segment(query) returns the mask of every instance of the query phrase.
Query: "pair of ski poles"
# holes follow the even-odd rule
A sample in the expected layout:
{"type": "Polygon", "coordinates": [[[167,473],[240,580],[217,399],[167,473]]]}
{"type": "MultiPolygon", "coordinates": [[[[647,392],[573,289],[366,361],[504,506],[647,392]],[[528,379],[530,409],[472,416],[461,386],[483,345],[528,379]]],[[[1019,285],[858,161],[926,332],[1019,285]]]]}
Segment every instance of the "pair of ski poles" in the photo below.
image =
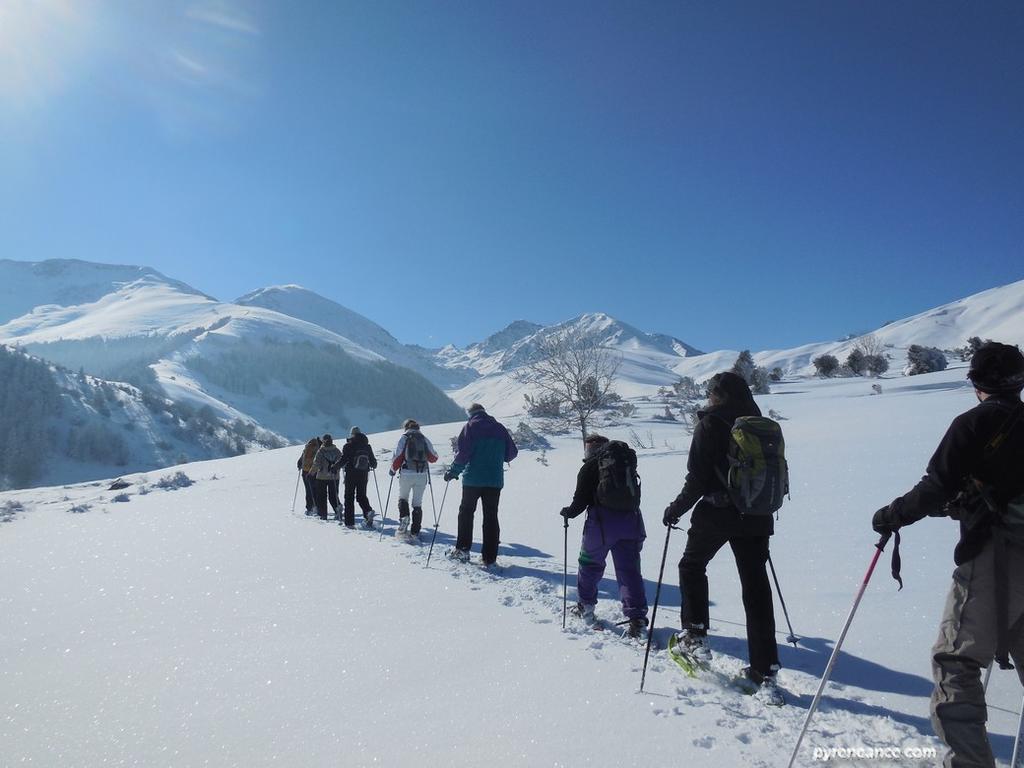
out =
{"type": "MultiPolygon", "coordinates": [[[[640,688],[643,693],[656,619],[668,550],[672,529],[679,529],[674,525],[669,525],[667,529],[659,571],[654,602],[645,651],[640,688]]],[[[799,638],[795,635],[774,566],[769,555],[768,559],[775,585],[789,630],[786,640],[796,647],[799,638]]],[[[567,607],[567,581],[568,519],[566,518],[564,524],[565,533],[564,550],[563,593],[563,630],[565,626],[567,607]]]]}
{"type": "MultiPolygon", "coordinates": [[[[435,501],[432,484],[432,476],[428,465],[427,469],[428,487],[430,492],[432,512],[434,519],[434,529],[426,561],[424,567],[428,567],[431,557],[439,526],[440,517],[443,512],[444,505],[446,498],[450,481],[446,481],[440,509],[436,506],[435,501]]],[[[379,541],[383,540],[384,524],[386,520],[386,511],[389,507],[391,494],[395,476],[392,472],[388,489],[387,498],[382,515],[381,528],[379,541]]],[[[379,488],[377,489],[378,500],[380,499],[379,488]]],[[[376,475],[374,474],[375,486],[376,484],[376,475]]]]}

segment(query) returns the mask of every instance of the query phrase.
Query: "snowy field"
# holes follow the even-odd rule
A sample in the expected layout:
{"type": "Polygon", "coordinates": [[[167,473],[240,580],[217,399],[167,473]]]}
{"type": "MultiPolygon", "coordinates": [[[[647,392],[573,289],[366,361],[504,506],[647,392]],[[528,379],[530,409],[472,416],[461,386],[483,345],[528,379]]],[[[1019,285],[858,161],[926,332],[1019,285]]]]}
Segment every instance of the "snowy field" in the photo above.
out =
{"type": "MultiPolygon", "coordinates": [[[[139,494],[141,475],[124,491],[107,491],[107,483],[0,493],[0,511],[10,509],[0,534],[0,766],[73,766],[785,766],[815,689],[872,553],[871,513],[914,484],[952,416],[975,404],[962,367],[935,374],[886,378],[878,396],[867,379],[783,383],[758,402],[783,414],[792,479],[792,499],[783,508],[771,552],[801,647],[783,646],[780,681],[790,704],[774,711],[714,682],[687,679],[661,652],[653,653],[644,694],[638,693],[643,653],[614,635],[562,624],[563,527],[557,511],[570,500],[580,456],[579,443],[564,437],[545,456],[524,450],[508,471],[501,507],[501,573],[449,562],[442,554],[453,542],[460,488],[454,482],[443,505],[434,557],[425,569],[431,518],[430,494],[426,501],[425,542],[417,547],[369,532],[311,520],[291,508],[299,447],[183,466],[194,486],[139,494]]],[[[902,593],[888,575],[888,552],[878,567],[797,763],[812,766],[814,748],[938,748],[928,721],[929,657],[951,571],[956,528],[952,521],[926,520],[904,531],[902,593]]],[[[689,437],[678,425],[643,420],[644,409],[630,426],[657,446],[639,452],[648,533],[642,564],[652,600],[665,536],[660,512],[681,487],[689,437]]],[[[731,552],[724,550],[710,566],[714,650],[727,667],[745,663],[743,614],[731,552]]],[[[990,690],[990,724],[997,756],[1008,762],[1022,694],[1014,673],[995,672],[990,690]]],[[[662,647],[679,622],[678,562],[686,535],[672,532],[655,637],[662,647]]],[[[425,428],[446,461],[459,423],[425,428]]],[[[597,613],[620,620],[610,565],[597,613]]],[[[570,604],[583,517],[569,527],[570,604]]],[[[398,432],[370,436],[375,450],[392,448],[398,432]]],[[[935,765],[936,759],[881,760],[885,765],[935,765]]],[[[440,509],[444,486],[438,470],[432,491],[440,509]]],[[[388,492],[388,475],[379,469],[380,494],[388,492]]],[[[781,644],[786,625],[776,600],[781,644]]],[[[173,470],[146,475],[148,486],[173,470]]],[[[629,426],[609,433],[628,440],[629,426]]]]}

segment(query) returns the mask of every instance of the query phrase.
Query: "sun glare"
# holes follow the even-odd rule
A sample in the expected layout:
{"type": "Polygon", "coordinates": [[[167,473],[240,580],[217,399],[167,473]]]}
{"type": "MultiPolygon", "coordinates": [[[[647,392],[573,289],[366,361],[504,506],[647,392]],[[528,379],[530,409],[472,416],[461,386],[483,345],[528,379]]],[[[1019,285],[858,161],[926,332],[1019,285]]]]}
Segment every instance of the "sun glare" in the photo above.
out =
{"type": "Polygon", "coordinates": [[[0,99],[14,107],[29,107],[37,105],[66,82],[74,56],[83,48],[88,28],[89,9],[94,4],[86,0],[4,0],[0,5],[0,99]]]}

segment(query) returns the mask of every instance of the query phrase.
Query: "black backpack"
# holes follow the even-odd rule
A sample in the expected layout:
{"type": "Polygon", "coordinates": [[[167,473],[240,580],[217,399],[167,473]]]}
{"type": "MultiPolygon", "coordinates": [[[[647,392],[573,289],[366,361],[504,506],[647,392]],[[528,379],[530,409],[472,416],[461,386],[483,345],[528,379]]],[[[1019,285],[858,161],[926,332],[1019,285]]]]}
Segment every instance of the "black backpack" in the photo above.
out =
{"type": "Polygon", "coordinates": [[[411,432],[406,435],[404,454],[405,467],[406,466],[416,472],[425,472],[428,459],[428,452],[426,438],[419,432],[411,432]]]}
{"type": "Polygon", "coordinates": [[[353,462],[353,468],[358,471],[370,471],[370,456],[365,450],[355,455],[353,462]]]}
{"type": "Polygon", "coordinates": [[[612,440],[597,454],[598,472],[598,483],[595,496],[597,504],[607,509],[634,512],[639,511],[641,496],[641,484],[637,469],[637,456],[634,450],[622,441],[612,440]]]}

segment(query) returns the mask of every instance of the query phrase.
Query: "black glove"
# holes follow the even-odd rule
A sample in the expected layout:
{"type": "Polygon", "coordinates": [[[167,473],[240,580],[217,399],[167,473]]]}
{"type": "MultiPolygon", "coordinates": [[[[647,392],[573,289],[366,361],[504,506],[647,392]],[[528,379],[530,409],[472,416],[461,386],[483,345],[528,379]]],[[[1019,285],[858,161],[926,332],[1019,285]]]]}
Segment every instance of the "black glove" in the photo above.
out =
{"type": "Polygon", "coordinates": [[[567,506],[562,508],[559,513],[565,520],[572,519],[578,516],[583,511],[573,511],[572,508],[567,506]]]}
{"type": "Polygon", "coordinates": [[[443,478],[445,482],[449,482],[458,478],[458,474],[449,469],[449,470],[444,473],[443,478]]]}
{"type": "Polygon", "coordinates": [[[898,505],[896,500],[890,504],[877,510],[874,514],[872,520],[872,527],[876,533],[883,535],[894,532],[901,527],[898,515],[898,505]]]}
{"type": "Polygon", "coordinates": [[[388,471],[389,476],[393,477],[396,475],[396,471],[393,469],[389,469],[389,473],[388,471]]]}
{"type": "Polygon", "coordinates": [[[671,504],[666,507],[663,516],[663,524],[666,526],[673,526],[677,525],[683,515],[678,509],[675,504],[671,504]]]}

